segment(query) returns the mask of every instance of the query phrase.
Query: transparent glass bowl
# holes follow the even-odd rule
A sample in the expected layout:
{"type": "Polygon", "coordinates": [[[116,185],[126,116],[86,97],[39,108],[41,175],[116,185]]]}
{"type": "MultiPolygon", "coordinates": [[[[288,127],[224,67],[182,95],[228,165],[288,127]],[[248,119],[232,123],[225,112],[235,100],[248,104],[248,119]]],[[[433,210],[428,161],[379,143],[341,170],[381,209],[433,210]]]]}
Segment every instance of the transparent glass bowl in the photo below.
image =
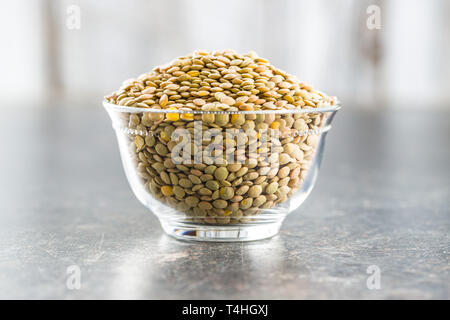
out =
{"type": "Polygon", "coordinates": [[[122,161],[130,186],[139,200],[158,217],[165,232],[178,239],[212,241],[242,241],[263,239],[276,235],[285,217],[300,206],[312,190],[317,177],[324,150],[325,137],[331,126],[332,119],[340,106],[335,106],[296,110],[244,111],[237,112],[215,111],[158,110],[117,106],[104,101],[104,105],[112,121],[118,142],[122,161]]]}

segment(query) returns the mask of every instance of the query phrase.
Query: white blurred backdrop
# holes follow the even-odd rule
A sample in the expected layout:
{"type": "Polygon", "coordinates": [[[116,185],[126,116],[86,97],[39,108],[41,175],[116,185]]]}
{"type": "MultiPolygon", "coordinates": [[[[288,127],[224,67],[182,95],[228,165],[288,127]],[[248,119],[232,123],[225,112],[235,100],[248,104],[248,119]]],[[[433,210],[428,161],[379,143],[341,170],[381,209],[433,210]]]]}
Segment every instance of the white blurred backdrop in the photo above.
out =
{"type": "Polygon", "coordinates": [[[89,105],[99,105],[102,96],[118,88],[123,80],[133,77],[196,49],[212,50],[230,48],[240,52],[255,51],[279,67],[329,94],[338,96],[348,108],[417,108],[450,109],[450,0],[230,0],[224,1],[208,0],[16,0],[0,2],[0,31],[2,42],[0,65],[3,75],[0,79],[0,97],[4,107],[16,102],[18,106],[41,105],[37,102],[59,99],[77,99],[89,105]],[[367,21],[371,15],[366,10],[371,4],[380,7],[381,29],[368,30],[367,21]],[[79,29],[70,27],[77,8],[79,9],[79,29]]]}

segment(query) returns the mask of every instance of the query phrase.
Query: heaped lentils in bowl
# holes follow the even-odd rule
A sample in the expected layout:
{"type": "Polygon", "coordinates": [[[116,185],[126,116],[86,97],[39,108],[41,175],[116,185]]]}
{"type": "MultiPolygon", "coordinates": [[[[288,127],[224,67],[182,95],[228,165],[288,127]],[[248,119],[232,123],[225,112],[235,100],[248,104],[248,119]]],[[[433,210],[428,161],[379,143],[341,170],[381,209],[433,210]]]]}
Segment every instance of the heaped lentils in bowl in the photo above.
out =
{"type": "Polygon", "coordinates": [[[210,224],[246,223],[253,220],[255,215],[273,208],[287,200],[299,190],[305,181],[324,127],[329,114],[314,111],[323,108],[331,108],[337,104],[335,97],[330,97],[270,64],[266,59],[259,57],[254,53],[239,54],[231,50],[210,52],[197,51],[190,55],[178,58],[169,64],[157,67],[135,79],[128,80],[115,92],[104,98],[109,104],[130,108],[130,112],[121,112],[119,128],[126,134],[130,159],[135,173],[147,195],[137,195],[144,202],[146,197],[157,200],[185,215],[186,221],[210,224]],[[190,139],[182,139],[174,132],[185,131],[190,139]],[[197,139],[196,132],[199,128],[201,137],[197,139]],[[303,109],[314,110],[310,112],[298,112],[303,109]]]}
{"type": "Polygon", "coordinates": [[[241,55],[231,50],[212,52],[197,51],[191,55],[180,57],[170,64],[154,68],[151,72],[143,74],[136,79],[130,79],[124,82],[120,89],[105,98],[108,102],[122,106],[161,109],[168,109],[216,111],[244,111],[294,109],[308,107],[314,108],[333,105],[337,102],[335,97],[330,97],[298,80],[295,76],[290,75],[271,65],[266,59],[259,57],[253,52],[241,55]]]}

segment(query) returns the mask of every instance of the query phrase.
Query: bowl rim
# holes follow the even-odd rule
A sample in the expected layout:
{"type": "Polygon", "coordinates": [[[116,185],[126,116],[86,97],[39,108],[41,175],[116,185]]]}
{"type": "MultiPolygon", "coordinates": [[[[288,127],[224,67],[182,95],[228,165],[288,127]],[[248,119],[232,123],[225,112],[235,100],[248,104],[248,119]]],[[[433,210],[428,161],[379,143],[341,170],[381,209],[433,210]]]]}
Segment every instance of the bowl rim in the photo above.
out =
{"type": "Polygon", "coordinates": [[[297,114],[316,113],[335,112],[341,109],[342,104],[338,101],[335,105],[331,106],[321,107],[315,108],[293,109],[269,110],[243,111],[216,111],[194,110],[183,110],[175,109],[177,110],[161,109],[143,108],[122,106],[115,104],[110,103],[103,99],[103,105],[106,110],[112,110],[120,112],[133,113],[141,113],[145,112],[154,113],[176,113],[183,114],[181,113],[198,114],[297,114]]]}

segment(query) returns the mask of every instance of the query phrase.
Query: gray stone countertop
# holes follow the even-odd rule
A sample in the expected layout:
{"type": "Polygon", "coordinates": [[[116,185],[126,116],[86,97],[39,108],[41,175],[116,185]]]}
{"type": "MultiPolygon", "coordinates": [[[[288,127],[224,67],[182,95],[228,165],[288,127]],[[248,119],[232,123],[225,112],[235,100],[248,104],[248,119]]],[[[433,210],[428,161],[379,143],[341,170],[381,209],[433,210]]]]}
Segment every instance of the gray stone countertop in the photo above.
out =
{"type": "Polygon", "coordinates": [[[156,217],[138,202],[128,185],[122,168],[114,135],[107,114],[98,106],[1,109],[0,128],[2,143],[0,191],[0,298],[49,299],[137,298],[156,299],[373,299],[449,298],[450,288],[450,188],[450,113],[402,111],[372,113],[340,110],[329,135],[319,179],[310,196],[299,209],[288,216],[279,235],[269,240],[244,243],[195,243],[178,241],[164,234],[156,217]],[[367,285],[368,270],[379,270],[380,288],[370,290],[367,285]],[[73,270],[80,270],[81,286],[78,290],[67,284],[73,270]]]}

